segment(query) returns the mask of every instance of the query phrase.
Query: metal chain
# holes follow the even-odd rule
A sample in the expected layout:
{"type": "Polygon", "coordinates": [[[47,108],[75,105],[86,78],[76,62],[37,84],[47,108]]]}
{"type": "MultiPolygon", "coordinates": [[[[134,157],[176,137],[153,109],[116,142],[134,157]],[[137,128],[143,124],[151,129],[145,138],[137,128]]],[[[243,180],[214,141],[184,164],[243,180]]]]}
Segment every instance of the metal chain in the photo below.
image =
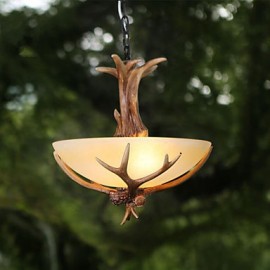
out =
{"type": "Polygon", "coordinates": [[[130,48],[130,44],[129,25],[129,20],[127,15],[126,14],[126,0],[118,0],[118,11],[121,23],[122,30],[123,36],[123,42],[124,56],[124,60],[130,60],[131,58],[130,48]]]}

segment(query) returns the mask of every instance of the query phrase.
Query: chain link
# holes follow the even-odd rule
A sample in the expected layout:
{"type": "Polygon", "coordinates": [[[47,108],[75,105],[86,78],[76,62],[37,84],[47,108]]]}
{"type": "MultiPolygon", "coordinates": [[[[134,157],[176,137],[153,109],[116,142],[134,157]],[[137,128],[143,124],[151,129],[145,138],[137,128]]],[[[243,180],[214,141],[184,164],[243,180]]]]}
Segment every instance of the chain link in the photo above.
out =
{"type": "Polygon", "coordinates": [[[121,22],[123,38],[124,59],[125,60],[130,60],[131,58],[130,48],[130,44],[129,25],[129,20],[127,15],[126,14],[126,1],[124,0],[118,0],[118,9],[119,15],[121,22]]]}

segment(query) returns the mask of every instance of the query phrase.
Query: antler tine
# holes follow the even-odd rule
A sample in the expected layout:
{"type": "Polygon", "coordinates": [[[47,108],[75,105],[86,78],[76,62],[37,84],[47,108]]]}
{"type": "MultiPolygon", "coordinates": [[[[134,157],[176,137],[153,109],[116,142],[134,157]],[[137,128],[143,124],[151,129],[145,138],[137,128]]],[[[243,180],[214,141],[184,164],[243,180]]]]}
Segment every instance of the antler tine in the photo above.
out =
{"type": "Polygon", "coordinates": [[[163,165],[160,169],[153,173],[147,176],[134,180],[140,185],[154,179],[156,177],[162,174],[168,170],[170,168],[178,161],[182,154],[181,152],[174,160],[170,161],[169,162],[169,157],[167,153],[165,156],[163,165]]]}
{"type": "Polygon", "coordinates": [[[131,180],[128,175],[127,170],[129,158],[130,150],[130,143],[128,143],[125,149],[120,166],[119,168],[113,167],[96,157],[96,160],[105,168],[118,176],[128,185],[128,184],[131,180]]]}
{"type": "Polygon", "coordinates": [[[121,163],[120,168],[123,171],[127,172],[127,168],[129,159],[130,149],[130,143],[128,143],[125,149],[121,163]]]}
{"type": "Polygon", "coordinates": [[[165,164],[169,163],[169,158],[168,154],[166,154],[164,160],[163,166],[165,166],[165,164]]]}
{"type": "Polygon", "coordinates": [[[119,168],[118,168],[111,166],[100,159],[96,157],[96,160],[104,167],[108,170],[119,176],[120,176],[121,173],[126,172],[127,172],[127,168],[128,164],[130,149],[130,143],[128,143],[125,149],[120,166],[119,168]]]}
{"type": "Polygon", "coordinates": [[[131,211],[129,206],[126,206],[126,210],[123,218],[120,224],[120,225],[124,225],[126,221],[130,219],[131,211]]]}
{"type": "Polygon", "coordinates": [[[135,210],[135,209],[132,205],[130,209],[131,211],[131,212],[136,219],[140,218],[139,217],[136,211],[135,210]]]}
{"type": "Polygon", "coordinates": [[[169,158],[168,154],[165,155],[163,167],[167,167],[168,165],[168,168],[172,167],[179,159],[181,157],[182,153],[180,151],[180,154],[173,160],[169,162],[169,158]]]}
{"type": "Polygon", "coordinates": [[[96,157],[97,162],[105,168],[110,171],[118,175],[119,169],[120,168],[116,168],[114,167],[109,165],[103,161],[96,157]]]}
{"type": "Polygon", "coordinates": [[[120,224],[120,225],[124,225],[126,221],[127,221],[130,219],[131,213],[137,220],[139,217],[135,210],[133,206],[129,204],[126,204],[126,210],[123,218],[120,224]]]}

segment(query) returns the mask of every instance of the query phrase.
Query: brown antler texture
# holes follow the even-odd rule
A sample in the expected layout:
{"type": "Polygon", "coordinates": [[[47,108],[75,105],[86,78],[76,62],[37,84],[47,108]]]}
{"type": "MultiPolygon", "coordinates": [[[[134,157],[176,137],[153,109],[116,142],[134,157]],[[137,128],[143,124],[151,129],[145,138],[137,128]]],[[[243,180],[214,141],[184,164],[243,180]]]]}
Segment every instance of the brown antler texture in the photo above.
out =
{"type": "Polygon", "coordinates": [[[119,137],[144,137],[148,136],[148,131],[142,121],[139,113],[138,98],[138,90],[141,79],[149,75],[157,68],[157,64],[166,61],[166,58],[162,57],[151,60],[142,65],[142,59],[138,59],[127,61],[122,61],[118,55],[114,54],[113,53],[112,57],[115,63],[116,68],[106,67],[100,67],[96,68],[97,71],[105,73],[112,75],[118,79],[119,92],[120,108],[120,113],[115,109],[114,116],[117,123],[117,127],[114,136],[119,137]]]}
{"type": "Polygon", "coordinates": [[[115,190],[111,188],[109,188],[99,184],[92,181],[87,181],[85,180],[73,171],[70,167],[65,164],[56,152],[54,152],[54,157],[56,161],[60,167],[72,180],[85,187],[91,189],[104,193],[108,194],[111,192],[115,192],[115,190]]]}
{"type": "Polygon", "coordinates": [[[95,159],[105,168],[118,176],[127,184],[129,191],[131,195],[132,196],[139,187],[140,186],[145,183],[152,180],[165,172],[171,168],[179,159],[181,155],[181,152],[174,160],[170,161],[168,155],[165,155],[164,161],[162,167],[153,173],[138,179],[133,179],[129,176],[127,171],[128,167],[129,158],[130,152],[130,144],[128,143],[125,149],[120,166],[117,168],[118,167],[113,167],[98,158],[95,159]]]}

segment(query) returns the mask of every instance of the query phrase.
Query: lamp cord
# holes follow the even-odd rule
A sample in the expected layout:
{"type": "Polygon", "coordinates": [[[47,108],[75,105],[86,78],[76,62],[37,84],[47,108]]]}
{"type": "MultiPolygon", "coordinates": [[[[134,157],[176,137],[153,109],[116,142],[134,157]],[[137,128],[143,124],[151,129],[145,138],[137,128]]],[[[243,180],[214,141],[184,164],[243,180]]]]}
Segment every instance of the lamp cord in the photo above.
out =
{"type": "Polygon", "coordinates": [[[124,56],[124,60],[130,60],[131,58],[130,48],[130,44],[129,25],[129,20],[127,15],[126,14],[126,0],[118,0],[118,11],[121,23],[122,30],[123,36],[123,42],[124,56]]]}

